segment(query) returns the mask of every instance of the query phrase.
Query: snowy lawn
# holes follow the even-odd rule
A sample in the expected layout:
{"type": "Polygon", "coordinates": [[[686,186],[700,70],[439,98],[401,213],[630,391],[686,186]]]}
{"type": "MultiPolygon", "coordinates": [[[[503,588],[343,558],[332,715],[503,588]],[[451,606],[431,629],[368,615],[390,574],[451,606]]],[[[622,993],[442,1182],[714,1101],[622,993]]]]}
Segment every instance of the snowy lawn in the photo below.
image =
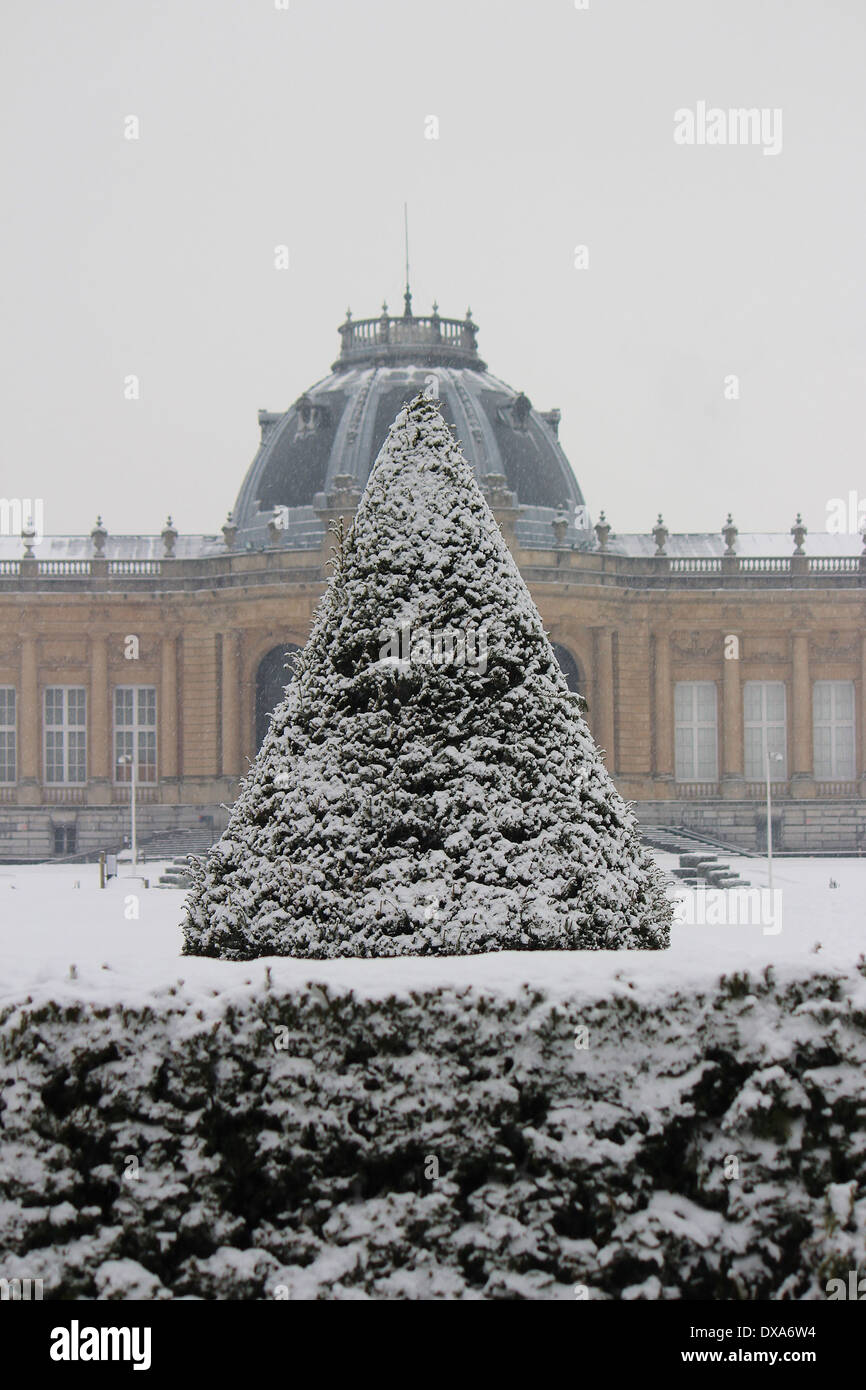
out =
{"type": "MultiPolygon", "coordinates": [[[[288,988],[313,979],[372,998],[435,986],[476,984],[513,993],[526,984],[540,987],[553,998],[627,990],[646,994],[711,986],[723,975],[747,972],[755,978],[771,965],[780,979],[833,968],[847,973],[866,949],[866,859],[783,859],[774,866],[774,887],[781,891],[781,931],[773,935],[772,924],[674,925],[670,950],[657,952],[506,952],[473,956],[309,961],[282,957],[237,964],[181,955],[182,891],[145,888],[126,874],[100,891],[96,866],[7,866],[0,868],[0,1002],[7,1003],[24,994],[62,999],[102,997],[134,1003],[143,992],[175,986],[182,977],[187,995],[256,991],[269,968],[275,988],[288,988]]],[[[757,889],[767,887],[766,865],[760,860],[730,858],[730,864],[757,889]]],[[[155,885],[164,865],[147,863],[140,871],[155,885]]],[[[677,860],[658,854],[658,862],[669,871],[677,860]]]]}

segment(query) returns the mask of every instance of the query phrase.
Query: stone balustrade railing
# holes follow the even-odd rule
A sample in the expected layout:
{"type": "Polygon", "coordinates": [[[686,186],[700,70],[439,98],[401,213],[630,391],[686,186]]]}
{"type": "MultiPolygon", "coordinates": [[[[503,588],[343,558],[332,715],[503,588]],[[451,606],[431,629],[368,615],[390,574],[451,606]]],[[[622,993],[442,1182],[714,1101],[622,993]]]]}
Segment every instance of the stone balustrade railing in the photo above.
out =
{"type": "Polygon", "coordinates": [[[340,358],[333,365],[336,370],[368,361],[405,359],[423,349],[425,362],[450,361],[468,363],[483,369],[484,365],[477,356],[477,325],[468,317],[462,320],[442,317],[438,314],[394,316],[384,312],[378,318],[354,320],[349,317],[340,328],[341,348],[340,358]]]}
{"type": "MultiPolygon", "coordinates": [[[[518,550],[515,554],[523,574],[529,584],[612,585],[627,588],[866,587],[866,556],[635,557],[594,550],[518,550]]],[[[0,593],[12,590],[90,590],[102,592],[156,589],[170,591],[266,585],[273,582],[319,585],[327,578],[326,559],[321,549],[293,549],[279,544],[264,550],[178,558],[0,559],[0,593]]]]}

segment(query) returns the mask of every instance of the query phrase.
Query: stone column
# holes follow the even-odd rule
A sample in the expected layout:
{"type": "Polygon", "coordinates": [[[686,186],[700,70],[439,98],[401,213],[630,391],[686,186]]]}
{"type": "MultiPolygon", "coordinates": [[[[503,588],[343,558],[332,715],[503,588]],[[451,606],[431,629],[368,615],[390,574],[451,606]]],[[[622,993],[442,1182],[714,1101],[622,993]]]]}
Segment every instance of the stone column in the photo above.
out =
{"type": "MultiPolygon", "coordinates": [[[[178,707],[177,666],[177,637],[171,634],[163,637],[161,644],[161,675],[158,713],[159,725],[159,765],[158,774],[160,783],[172,784],[176,782],[178,774],[178,707]]],[[[167,800],[174,800],[174,792],[169,784],[167,800]]]]}
{"type": "Polygon", "coordinates": [[[18,775],[17,800],[20,805],[40,805],[40,741],[41,715],[38,682],[37,640],[32,634],[21,637],[20,650],[20,676],[18,692],[17,724],[18,734],[18,775]]]}
{"type": "Polygon", "coordinates": [[[656,632],[654,639],[654,695],[655,779],[667,782],[674,781],[674,748],[673,731],[674,727],[673,690],[671,675],[671,656],[670,637],[668,633],[656,632]]]}
{"type": "Polygon", "coordinates": [[[723,638],[722,725],[722,770],[721,793],[723,797],[734,799],[745,796],[743,698],[740,665],[741,635],[725,633],[723,638]],[[732,636],[737,640],[732,644],[728,641],[732,636]]]}
{"type": "Polygon", "coordinates": [[[240,774],[240,681],[239,636],[237,632],[231,631],[222,635],[222,776],[237,779],[240,774]]]}
{"type": "Polygon", "coordinates": [[[809,659],[809,640],[807,632],[795,631],[792,635],[792,687],[793,761],[791,775],[791,795],[798,797],[814,797],[816,793],[814,779],[812,701],[809,659]]]}
{"type": "Polygon", "coordinates": [[[255,711],[257,667],[255,665],[248,671],[246,659],[242,665],[239,677],[239,695],[241,736],[240,749],[241,765],[244,770],[254,761],[257,750],[255,744],[255,711]]]}
{"type": "Polygon", "coordinates": [[[613,655],[613,635],[611,630],[606,628],[594,628],[595,661],[594,735],[596,743],[604,751],[606,768],[612,775],[615,767],[615,749],[614,745],[615,731],[613,655]]]}
{"type": "Polygon", "coordinates": [[[106,636],[92,636],[90,643],[90,664],[88,765],[89,775],[88,798],[89,804],[102,805],[109,804],[111,800],[111,783],[113,752],[109,696],[108,649],[106,636]]]}

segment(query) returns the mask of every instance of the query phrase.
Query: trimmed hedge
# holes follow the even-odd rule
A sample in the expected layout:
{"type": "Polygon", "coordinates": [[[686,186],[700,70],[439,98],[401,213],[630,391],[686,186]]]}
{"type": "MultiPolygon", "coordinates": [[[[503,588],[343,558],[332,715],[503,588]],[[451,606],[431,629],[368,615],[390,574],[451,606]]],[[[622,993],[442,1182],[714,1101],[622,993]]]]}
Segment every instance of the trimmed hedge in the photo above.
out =
{"type": "Polygon", "coordinates": [[[646,1298],[729,1299],[824,1298],[826,1282],[866,1263],[866,987],[859,974],[827,973],[784,983],[734,976],[703,996],[673,995],[648,1006],[624,988],[612,998],[555,1002],[536,989],[513,996],[476,989],[432,988],[407,996],[368,999],[316,985],[252,994],[244,1001],[186,999],[175,989],[152,996],[149,1006],[21,1003],[0,1015],[0,1276],[44,1279],[44,1298],[646,1298]]]}

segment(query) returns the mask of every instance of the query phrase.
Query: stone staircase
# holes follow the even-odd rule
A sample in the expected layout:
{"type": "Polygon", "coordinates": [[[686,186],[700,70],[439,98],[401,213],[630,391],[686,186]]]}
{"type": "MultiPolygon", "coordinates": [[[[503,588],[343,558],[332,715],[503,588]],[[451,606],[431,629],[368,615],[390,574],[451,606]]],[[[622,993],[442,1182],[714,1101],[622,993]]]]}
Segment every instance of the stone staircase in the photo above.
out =
{"type": "Polygon", "coordinates": [[[644,842],[651,848],[678,855],[679,867],[672,870],[672,875],[691,888],[702,886],[723,889],[749,887],[749,881],[732,871],[729,865],[721,860],[718,853],[711,852],[718,849],[740,855],[747,852],[735,847],[721,845],[703,836],[679,827],[651,826],[644,828],[642,835],[644,842]]]}
{"type": "Polygon", "coordinates": [[[139,847],[149,860],[184,858],[188,853],[199,854],[206,852],[219,837],[219,831],[209,824],[192,828],[178,828],[161,831],[139,842],[139,847]]]}
{"type": "Polygon", "coordinates": [[[644,843],[650,847],[674,854],[696,852],[704,849],[709,853],[720,852],[743,857],[756,857],[756,851],[732,844],[689,828],[660,825],[641,826],[641,835],[644,843]]]}
{"type": "Polygon", "coordinates": [[[749,882],[734,871],[716,855],[709,854],[704,851],[683,853],[679,854],[679,867],[672,870],[672,874],[690,888],[705,887],[724,889],[745,888],[749,886],[749,882]]]}
{"type": "Polygon", "coordinates": [[[188,856],[202,857],[211,846],[215,838],[215,833],[209,826],[200,829],[181,832],[166,832],[164,837],[153,837],[166,840],[166,852],[161,855],[151,840],[148,844],[148,857],[153,858],[165,857],[171,859],[155,887],[187,890],[193,885],[189,873],[188,856]],[[179,840],[185,852],[178,854],[179,840]]]}
{"type": "Polygon", "coordinates": [[[189,868],[187,856],[179,856],[172,861],[161,875],[159,881],[154,886],[158,888],[166,889],[166,888],[186,890],[192,887],[192,880],[188,872],[189,868]]]}

